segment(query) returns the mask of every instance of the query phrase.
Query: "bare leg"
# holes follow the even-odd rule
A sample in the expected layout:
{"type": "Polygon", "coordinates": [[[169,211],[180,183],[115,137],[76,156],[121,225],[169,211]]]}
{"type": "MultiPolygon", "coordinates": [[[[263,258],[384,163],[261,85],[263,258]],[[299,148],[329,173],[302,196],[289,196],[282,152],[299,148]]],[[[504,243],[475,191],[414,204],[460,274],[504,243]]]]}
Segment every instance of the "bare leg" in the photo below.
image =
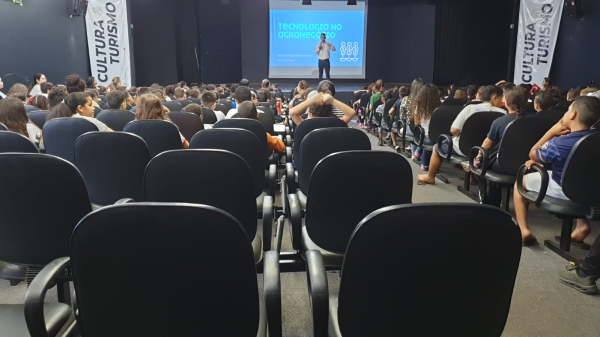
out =
{"type": "Polygon", "coordinates": [[[576,229],[572,232],[571,239],[574,241],[583,241],[589,234],[591,230],[589,224],[589,222],[585,219],[577,219],[576,225],[576,229]]]}
{"type": "Polygon", "coordinates": [[[426,182],[428,184],[435,184],[435,177],[440,168],[442,164],[442,159],[437,153],[434,148],[430,162],[428,174],[417,175],[417,179],[420,181],[426,182]]]}
{"type": "Polygon", "coordinates": [[[397,146],[396,135],[395,133],[391,132],[391,136],[393,143],[394,146],[397,146]]]}
{"type": "Polygon", "coordinates": [[[521,230],[522,240],[524,242],[531,239],[533,236],[528,228],[527,223],[527,215],[528,203],[522,195],[519,192],[516,184],[515,183],[513,199],[517,222],[521,230]]]}

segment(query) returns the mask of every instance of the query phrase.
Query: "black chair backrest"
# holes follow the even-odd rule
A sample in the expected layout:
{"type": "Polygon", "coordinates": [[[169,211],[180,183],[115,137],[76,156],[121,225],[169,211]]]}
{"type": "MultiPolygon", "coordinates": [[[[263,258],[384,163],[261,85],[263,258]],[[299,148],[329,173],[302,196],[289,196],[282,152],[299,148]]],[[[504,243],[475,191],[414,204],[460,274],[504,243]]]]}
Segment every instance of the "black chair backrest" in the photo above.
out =
{"type": "Polygon", "coordinates": [[[568,198],[575,202],[596,207],[600,207],[600,196],[597,192],[600,187],[600,179],[597,178],[597,168],[600,163],[600,159],[597,154],[600,147],[600,130],[593,133],[582,138],[574,147],[571,151],[562,174],[562,187],[563,191],[568,198]]]}
{"type": "Polygon", "coordinates": [[[374,151],[349,151],[336,153],[328,156],[318,163],[311,175],[307,198],[306,213],[306,229],[310,237],[317,245],[326,250],[340,254],[344,254],[352,233],[357,224],[365,217],[372,212],[383,207],[400,204],[411,203],[412,199],[413,177],[409,162],[399,154],[390,152],[374,151]],[[373,194],[371,184],[348,184],[355,179],[357,172],[369,172],[381,178],[386,180],[386,187],[373,194]]]}
{"type": "Polygon", "coordinates": [[[29,138],[17,133],[8,131],[2,131],[0,134],[0,153],[9,153],[13,152],[18,153],[39,153],[37,146],[32,142],[29,138]]]}
{"type": "Polygon", "coordinates": [[[227,113],[228,113],[230,109],[227,109],[227,107],[225,105],[218,103],[216,106],[215,110],[220,111],[224,114],[227,115],[227,113]]]}
{"type": "Polygon", "coordinates": [[[219,100],[220,104],[223,104],[228,110],[231,109],[232,105],[231,100],[230,100],[226,98],[223,98],[219,100]]]}
{"type": "Polygon", "coordinates": [[[187,105],[192,104],[192,102],[186,99],[187,100],[177,100],[177,102],[183,107],[181,108],[185,108],[187,105]]]}
{"type": "Polygon", "coordinates": [[[565,112],[569,109],[570,105],[574,102],[570,101],[562,100],[553,108],[556,108],[565,112]]]}
{"type": "Polygon", "coordinates": [[[92,202],[99,205],[106,205],[113,204],[117,201],[124,198],[131,198],[137,201],[144,201],[143,182],[145,169],[151,158],[148,147],[142,138],[134,134],[119,132],[90,132],[79,137],[75,143],[75,164],[83,176],[92,202]]]}
{"type": "Polygon", "coordinates": [[[268,115],[263,113],[259,113],[258,115],[258,119],[260,123],[264,126],[266,132],[270,134],[271,136],[275,136],[274,126],[273,119],[268,115]]]}
{"type": "Polygon", "coordinates": [[[296,127],[294,142],[294,148],[293,159],[295,163],[296,167],[298,167],[300,158],[301,145],[304,138],[307,135],[311,132],[318,129],[336,127],[347,128],[347,124],[340,119],[335,117],[327,118],[320,117],[318,118],[312,118],[304,120],[303,122],[296,127]]]}
{"type": "Polygon", "coordinates": [[[345,254],[339,289],[338,308],[339,326],[343,337],[404,335],[409,336],[440,336],[497,337],[501,335],[507,319],[521,253],[521,233],[509,214],[497,208],[483,205],[449,203],[451,204],[421,204],[392,206],[373,212],[360,223],[352,235],[345,254]],[[485,282],[465,282],[461,268],[457,268],[456,261],[468,261],[470,274],[486,280],[485,282]],[[427,237],[427,246],[414,238],[427,237]],[[443,285],[439,279],[439,275],[445,275],[443,285]],[[485,254],[473,254],[473,251],[485,251],[485,254]],[[406,275],[406,266],[410,266],[410,275],[406,275]],[[483,236],[494,240],[480,240],[483,236]]]}
{"type": "Polygon", "coordinates": [[[259,299],[257,277],[252,248],[239,222],[230,215],[213,207],[203,205],[142,203],[107,207],[86,216],[75,229],[71,242],[71,261],[80,319],[79,329],[87,337],[118,336],[256,336],[259,322],[259,299]],[[186,296],[151,295],[172,281],[174,275],[179,275],[183,270],[187,274],[178,281],[178,288],[191,290],[186,296]],[[236,317],[235,324],[231,324],[231,317],[236,317]]]}
{"type": "Polygon", "coordinates": [[[0,131],[8,131],[8,128],[2,123],[0,123],[0,131]]]}
{"type": "Polygon", "coordinates": [[[169,109],[169,111],[174,112],[181,111],[183,110],[183,106],[177,101],[173,100],[174,101],[163,101],[162,104],[165,107],[169,109]]]}
{"type": "Polygon", "coordinates": [[[254,184],[255,197],[258,197],[263,192],[264,186],[264,162],[261,160],[263,151],[263,147],[259,140],[252,132],[242,129],[219,129],[205,130],[195,135],[190,142],[190,149],[215,149],[228,151],[238,155],[245,161],[252,173],[254,184]]]}
{"type": "Polygon", "coordinates": [[[542,118],[528,117],[518,119],[509,124],[505,131],[498,148],[498,163],[502,172],[497,173],[516,175],[518,170],[529,158],[529,153],[531,149],[555,123],[550,119],[542,118]]]}
{"type": "Polygon", "coordinates": [[[105,110],[96,116],[97,119],[102,122],[114,131],[123,131],[123,128],[130,122],[134,120],[136,115],[132,112],[128,110],[105,110]]]}
{"type": "Polygon", "coordinates": [[[540,117],[548,118],[555,122],[555,124],[559,122],[564,116],[568,109],[563,109],[559,107],[554,107],[550,109],[545,111],[540,112],[535,116],[540,117]]]}
{"type": "Polygon", "coordinates": [[[152,159],[146,168],[145,177],[145,200],[153,202],[184,202],[209,205],[222,209],[236,218],[244,227],[249,240],[253,240],[256,234],[257,222],[257,207],[252,173],[243,158],[231,152],[212,149],[214,150],[178,150],[165,152],[152,159]]]}
{"type": "Polygon", "coordinates": [[[190,141],[197,132],[204,130],[204,125],[200,117],[192,113],[186,112],[171,112],[167,114],[172,122],[178,126],[179,130],[184,137],[189,141],[190,141]]]}
{"type": "Polygon", "coordinates": [[[273,125],[275,122],[275,115],[271,109],[267,107],[261,106],[256,106],[260,116],[260,112],[263,112],[261,113],[265,114],[271,118],[273,125]]]}
{"type": "Polygon", "coordinates": [[[384,107],[384,114],[383,112],[384,117],[387,117],[389,114],[389,112],[394,105],[398,99],[399,98],[391,98],[386,101],[384,107]]]}
{"type": "Polygon", "coordinates": [[[28,105],[25,105],[26,112],[40,111],[41,110],[37,107],[28,105]]]}
{"type": "Polygon", "coordinates": [[[104,95],[100,95],[98,96],[100,100],[101,101],[105,103],[106,101],[106,96],[104,95]]]}
{"type": "Polygon", "coordinates": [[[486,138],[492,123],[496,119],[505,115],[500,112],[492,111],[483,111],[472,114],[465,123],[461,132],[459,145],[461,153],[468,155],[471,149],[475,146],[480,146],[486,138]]]}
{"type": "Polygon", "coordinates": [[[69,240],[73,230],[81,218],[92,210],[84,181],[78,170],[70,163],[60,158],[42,154],[5,153],[0,155],[0,165],[2,172],[0,179],[0,260],[10,263],[29,265],[45,265],[57,258],[69,255],[69,240]]]}
{"type": "Polygon", "coordinates": [[[217,118],[214,112],[214,111],[211,110],[203,107],[202,109],[203,123],[206,124],[212,125],[217,123],[217,118]]]}
{"type": "Polygon", "coordinates": [[[311,175],[316,165],[324,158],[331,154],[344,151],[363,150],[371,150],[371,144],[367,135],[363,132],[357,129],[343,128],[332,128],[318,129],[309,133],[302,142],[300,153],[300,159],[297,164],[298,172],[298,181],[300,190],[306,195],[308,195],[309,185],[311,175]]]}
{"type": "Polygon", "coordinates": [[[272,116],[273,116],[277,114],[277,110],[275,104],[277,103],[267,102],[263,102],[259,103],[260,106],[269,109],[270,112],[271,110],[272,116]]]}
{"type": "Polygon", "coordinates": [[[201,99],[199,98],[188,97],[187,100],[191,101],[193,103],[197,104],[201,104],[201,99]]]}
{"type": "Polygon", "coordinates": [[[94,107],[94,117],[96,117],[103,111],[105,111],[102,108],[98,107],[94,107]]]}
{"type": "Polygon", "coordinates": [[[78,137],[88,132],[97,131],[99,130],[93,123],[81,118],[68,117],[66,118],[57,118],[47,121],[43,128],[43,137],[45,149],[47,154],[54,155],[74,163],[74,144],[78,137]]]}
{"type": "Polygon", "coordinates": [[[43,129],[43,127],[46,122],[48,117],[49,111],[37,111],[28,113],[27,114],[29,118],[38,128],[43,129]]]}
{"type": "Polygon", "coordinates": [[[438,139],[441,134],[446,134],[450,133],[450,129],[452,124],[458,115],[464,108],[463,106],[451,105],[443,105],[435,109],[431,117],[429,129],[429,137],[432,142],[436,143],[438,139]]]}
{"type": "Polygon", "coordinates": [[[182,144],[178,128],[171,122],[163,120],[137,120],[129,123],[124,127],[123,131],[135,134],[141,137],[146,143],[150,151],[151,156],[153,157],[165,151],[173,150],[182,148],[182,144]]]}
{"type": "Polygon", "coordinates": [[[247,130],[251,132],[258,138],[261,143],[263,147],[264,158],[263,158],[265,166],[269,158],[270,153],[265,128],[262,123],[257,120],[244,118],[237,118],[233,119],[228,119],[222,120],[215,124],[213,128],[237,128],[247,130]]]}
{"type": "Polygon", "coordinates": [[[370,99],[372,95],[373,94],[367,93],[365,93],[361,96],[360,101],[360,105],[362,108],[366,108],[369,103],[370,103],[370,99]]]}
{"type": "Polygon", "coordinates": [[[447,98],[449,99],[444,100],[443,105],[449,106],[452,105],[458,105],[462,107],[468,102],[466,100],[451,98],[447,98]]]}

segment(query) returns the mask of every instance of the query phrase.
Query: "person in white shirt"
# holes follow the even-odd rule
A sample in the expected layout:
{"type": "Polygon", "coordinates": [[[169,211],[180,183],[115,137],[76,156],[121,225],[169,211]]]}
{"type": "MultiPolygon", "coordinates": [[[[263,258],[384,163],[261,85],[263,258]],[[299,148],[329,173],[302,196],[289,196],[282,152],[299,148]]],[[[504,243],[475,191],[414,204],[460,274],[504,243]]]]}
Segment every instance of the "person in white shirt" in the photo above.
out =
{"type": "MultiPolygon", "coordinates": [[[[215,92],[209,91],[204,93],[203,93],[201,97],[202,103],[202,107],[203,107],[210,110],[215,114],[216,120],[217,122],[222,120],[226,118],[226,116],[221,111],[215,110],[218,100],[217,95],[215,92]]],[[[234,110],[236,114],[238,110],[233,109],[231,109],[234,110]]],[[[206,123],[205,126],[207,125],[206,123]]]]}
{"type": "MultiPolygon", "coordinates": [[[[252,93],[249,87],[244,86],[240,86],[236,89],[235,94],[235,96],[236,106],[246,101],[252,101],[252,93]]],[[[230,109],[227,114],[226,117],[228,119],[232,118],[236,113],[237,115],[237,109],[230,109]]]]}
{"type": "Polygon", "coordinates": [[[318,56],[319,60],[318,66],[319,70],[319,81],[323,81],[323,71],[325,71],[327,80],[330,80],[330,51],[336,51],[336,48],[330,43],[326,42],[326,36],[323,32],[320,37],[321,41],[317,46],[315,52],[318,56]]]}
{"type": "MultiPolygon", "coordinates": [[[[52,87],[54,87],[54,84],[50,82],[45,82],[40,85],[40,89],[44,97],[48,98],[48,95],[51,91],[52,87]]],[[[33,95],[32,96],[33,98],[33,95]]]]}
{"type": "Polygon", "coordinates": [[[94,124],[98,129],[98,131],[114,131],[100,121],[94,118],[94,113],[95,111],[93,106],[91,97],[87,93],[83,92],[76,92],[70,94],[65,98],[64,102],[69,108],[73,114],[71,117],[84,119],[94,124]]]}
{"type": "Polygon", "coordinates": [[[46,82],[47,80],[44,74],[40,73],[36,73],[34,76],[32,84],[29,86],[28,91],[29,89],[28,95],[34,97],[32,96],[42,95],[43,93],[40,87],[41,84],[46,82]]]}

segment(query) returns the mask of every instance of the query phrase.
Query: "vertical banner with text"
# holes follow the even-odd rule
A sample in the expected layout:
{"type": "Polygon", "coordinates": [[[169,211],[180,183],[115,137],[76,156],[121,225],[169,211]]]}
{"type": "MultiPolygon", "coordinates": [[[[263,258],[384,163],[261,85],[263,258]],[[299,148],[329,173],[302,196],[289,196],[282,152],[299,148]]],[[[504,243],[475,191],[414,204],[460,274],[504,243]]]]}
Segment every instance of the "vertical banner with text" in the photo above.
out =
{"type": "Polygon", "coordinates": [[[118,77],[122,80],[122,85],[128,87],[132,85],[131,78],[131,74],[127,4],[126,0],[89,0],[86,18],[86,25],[90,63],[92,71],[92,75],[96,78],[98,85],[106,86],[110,85],[113,78],[118,77]]]}
{"type": "Polygon", "coordinates": [[[564,0],[521,0],[519,20],[514,82],[518,84],[522,83],[534,85],[542,87],[543,78],[549,76],[563,10],[564,0]]]}

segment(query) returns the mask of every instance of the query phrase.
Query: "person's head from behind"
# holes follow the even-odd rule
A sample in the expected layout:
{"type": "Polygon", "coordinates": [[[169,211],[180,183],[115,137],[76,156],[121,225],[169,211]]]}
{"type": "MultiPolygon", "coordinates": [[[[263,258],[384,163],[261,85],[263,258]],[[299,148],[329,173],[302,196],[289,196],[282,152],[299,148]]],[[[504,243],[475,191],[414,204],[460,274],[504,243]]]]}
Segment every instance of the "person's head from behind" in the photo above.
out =
{"type": "MultiPolygon", "coordinates": [[[[250,83],[248,79],[242,79],[239,84],[239,86],[247,86],[245,87],[249,86],[250,83]]],[[[214,89],[214,88],[212,89],[213,91],[214,89]]],[[[211,89],[207,89],[210,90],[211,90],[211,89]]]]}
{"type": "Polygon", "coordinates": [[[374,93],[383,93],[385,90],[385,84],[383,80],[381,79],[380,79],[376,81],[374,88],[374,93]]]}
{"type": "Polygon", "coordinates": [[[216,90],[216,86],[212,84],[210,84],[206,86],[206,90],[210,91],[214,91],[216,90]]]}
{"type": "Polygon", "coordinates": [[[98,86],[98,89],[101,95],[105,95],[107,90],[106,87],[102,86],[98,86]]]}
{"type": "Polygon", "coordinates": [[[492,106],[497,107],[503,107],[503,102],[504,92],[502,88],[495,86],[489,85],[491,86],[486,86],[481,88],[481,100],[485,103],[491,103],[492,106]]]}
{"type": "Polygon", "coordinates": [[[508,109],[510,113],[516,113],[518,118],[522,117],[522,115],[525,111],[525,108],[528,102],[527,98],[528,96],[526,90],[523,88],[518,86],[514,86],[505,90],[504,91],[504,100],[506,108],[508,109]]]}
{"type": "Polygon", "coordinates": [[[83,92],[76,92],[70,94],[65,98],[64,103],[69,107],[73,114],[78,114],[82,116],[90,117],[94,117],[94,109],[91,98],[87,93],[83,92]]]}
{"type": "Polygon", "coordinates": [[[239,87],[239,84],[232,84],[230,90],[230,97],[232,97],[233,98],[235,94],[235,90],[239,87]]]}
{"type": "Polygon", "coordinates": [[[235,99],[237,104],[239,104],[246,101],[251,101],[252,99],[252,94],[250,89],[246,86],[241,86],[236,89],[235,94],[235,99]]]}
{"type": "Polygon", "coordinates": [[[99,93],[97,89],[87,89],[86,92],[94,102],[98,102],[99,100],[99,93]]]}
{"type": "Polygon", "coordinates": [[[237,107],[237,118],[241,118],[258,119],[258,114],[256,106],[250,101],[246,101],[242,103],[237,107]]]}
{"type": "Polygon", "coordinates": [[[261,83],[261,87],[264,88],[269,88],[270,86],[271,85],[269,80],[267,79],[263,79],[261,83]]]}
{"type": "Polygon", "coordinates": [[[455,92],[454,98],[457,99],[459,99],[467,101],[468,99],[468,95],[466,90],[462,88],[458,88],[455,92]]]}
{"type": "Polygon", "coordinates": [[[174,91],[174,95],[177,100],[183,100],[187,99],[186,90],[180,87],[176,87],[174,91]]]}
{"type": "Polygon", "coordinates": [[[153,95],[158,98],[162,101],[165,100],[166,97],[163,91],[159,89],[157,89],[152,91],[152,95],[153,95]]]}
{"type": "Polygon", "coordinates": [[[323,32],[320,36],[320,38],[321,42],[325,42],[326,40],[326,34],[324,33],[323,32]]]}
{"type": "Polygon", "coordinates": [[[122,83],[120,77],[114,77],[111,82],[111,87],[113,90],[117,88],[122,86],[122,83]]]}
{"type": "Polygon", "coordinates": [[[562,124],[571,130],[585,130],[593,127],[598,128],[597,124],[600,120],[600,99],[595,97],[585,96],[581,96],[572,103],[569,109],[565,114],[562,120],[562,124]]]}
{"type": "Polygon", "coordinates": [[[119,110],[125,110],[127,106],[127,102],[126,104],[128,93],[116,90],[109,92],[106,96],[106,102],[110,109],[119,110]]]}
{"type": "Polygon", "coordinates": [[[184,109],[185,112],[192,113],[200,117],[201,121],[203,119],[202,114],[202,106],[198,104],[192,103],[193,104],[188,104],[184,109]]]}
{"type": "Polygon", "coordinates": [[[537,94],[534,100],[534,107],[537,112],[539,112],[547,110],[551,108],[555,105],[554,98],[552,95],[544,91],[542,91],[537,94]]]}
{"type": "Polygon", "coordinates": [[[259,89],[257,93],[257,98],[258,102],[268,102],[270,99],[270,92],[266,89],[259,89]]]}
{"type": "Polygon", "coordinates": [[[418,78],[412,82],[410,90],[410,95],[411,101],[415,99],[424,85],[425,84],[423,80],[424,79],[418,78]]]}
{"type": "Polygon", "coordinates": [[[305,101],[306,101],[308,96],[311,92],[315,91],[314,89],[310,88],[306,89],[301,95],[302,99],[305,101]]]}
{"type": "Polygon", "coordinates": [[[43,94],[49,94],[51,89],[52,89],[53,85],[54,87],[53,83],[49,82],[45,82],[40,85],[40,90],[41,90],[43,94]]]}
{"type": "Polygon", "coordinates": [[[51,108],[50,112],[47,117],[47,121],[55,118],[63,118],[70,117],[74,114],[73,113],[69,107],[64,103],[61,103],[56,106],[52,108],[51,108]]]}
{"type": "Polygon", "coordinates": [[[60,104],[64,99],[67,95],[67,92],[62,87],[56,86],[57,87],[53,87],[48,95],[49,105],[50,109],[60,104]]]}
{"type": "Polygon", "coordinates": [[[215,92],[211,91],[206,91],[206,92],[202,94],[202,105],[203,107],[208,109],[213,110],[216,108],[217,100],[217,95],[215,92]]]}
{"type": "Polygon", "coordinates": [[[180,81],[179,83],[178,81],[178,86],[181,88],[183,88],[187,86],[187,83],[184,81],[180,81]]]}
{"type": "Polygon", "coordinates": [[[25,108],[22,102],[15,98],[7,98],[0,101],[0,123],[4,124],[7,128],[10,131],[18,133],[24,136],[28,136],[27,128],[27,124],[29,120],[27,116],[25,108]]]}
{"type": "Polygon", "coordinates": [[[553,86],[553,82],[549,77],[545,77],[543,80],[543,81],[542,85],[545,90],[548,87],[553,86]]]}
{"type": "Polygon", "coordinates": [[[136,120],[152,120],[156,119],[165,120],[169,120],[164,110],[162,105],[162,101],[155,95],[144,95],[139,99],[140,103],[137,108],[136,113],[136,120]]]}
{"type": "Polygon", "coordinates": [[[28,89],[25,85],[18,83],[16,83],[10,88],[6,96],[13,97],[17,95],[26,97],[28,94],[28,89]]]}
{"type": "Polygon", "coordinates": [[[49,110],[49,105],[48,100],[45,96],[41,95],[36,95],[38,96],[33,97],[30,99],[31,105],[36,107],[40,109],[41,110],[45,111],[49,110]]]}
{"type": "Polygon", "coordinates": [[[403,98],[409,95],[409,88],[405,86],[401,86],[398,91],[399,93],[399,97],[402,98],[403,98]]]}
{"type": "Polygon", "coordinates": [[[77,74],[71,74],[65,78],[65,83],[67,90],[68,93],[83,92],[84,92],[86,88],[85,83],[77,74]]]}
{"type": "Polygon", "coordinates": [[[392,97],[393,90],[388,90],[390,91],[385,91],[382,95],[382,103],[386,104],[385,103],[392,97]]]}
{"type": "Polygon", "coordinates": [[[169,86],[165,87],[164,92],[165,95],[170,97],[175,95],[175,87],[177,86],[171,85],[167,85],[169,86]]]}
{"type": "Polygon", "coordinates": [[[200,91],[197,89],[192,89],[190,92],[190,97],[193,98],[199,98],[200,96],[200,91]]]}
{"type": "Polygon", "coordinates": [[[430,118],[434,110],[441,106],[441,99],[439,95],[438,89],[435,85],[431,84],[426,84],[420,91],[418,96],[416,98],[411,104],[411,106],[414,106],[416,112],[421,118],[426,120],[430,118]]]}
{"type": "Polygon", "coordinates": [[[578,86],[577,88],[573,88],[570,90],[569,91],[567,95],[567,101],[571,102],[580,97],[581,90],[578,86]]]}
{"type": "Polygon", "coordinates": [[[475,100],[477,96],[477,94],[479,87],[476,85],[469,85],[466,89],[467,94],[469,102],[470,101],[475,100]]]}
{"type": "Polygon", "coordinates": [[[86,80],[86,86],[89,88],[94,88],[97,84],[97,83],[94,77],[92,76],[88,76],[86,80]]]}
{"type": "Polygon", "coordinates": [[[334,97],[335,97],[336,93],[335,86],[332,81],[326,80],[322,80],[319,84],[317,88],[317,92],[320,93],[328,94],[334,97]]]}

